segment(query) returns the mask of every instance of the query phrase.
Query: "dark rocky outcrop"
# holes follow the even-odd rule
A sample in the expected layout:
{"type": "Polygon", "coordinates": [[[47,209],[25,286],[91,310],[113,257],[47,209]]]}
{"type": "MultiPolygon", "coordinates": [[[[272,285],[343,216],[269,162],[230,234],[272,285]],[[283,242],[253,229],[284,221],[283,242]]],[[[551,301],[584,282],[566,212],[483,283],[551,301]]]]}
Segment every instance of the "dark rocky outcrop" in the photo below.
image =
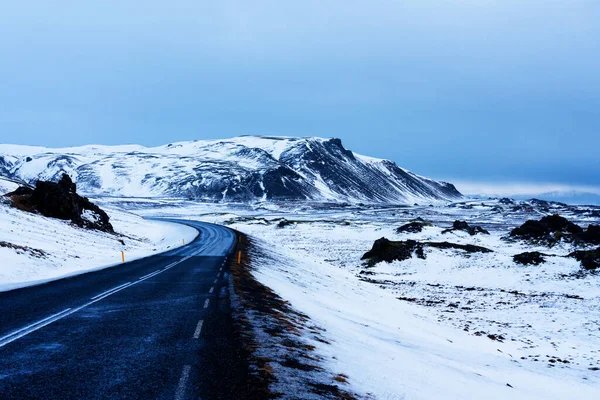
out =
{"type": "Polygon", "coordinates": [[[520,239],[535,243],[544,244],[551,246],[557,243],[561,240],[571,243],[582,245],[600,245],[600,226],[596,225],[589,225],[586,230],[576,224],[557,214],[553,215],[544,217],[539,221],[533,220],[529,220],[519,227],[512,230],[510,234],[510,238],[520,239]]]}
{"type": "Polygon", "coordinates": [[[488,231],[479,226],[471,226],[465,221],[461,221],[457,220],[453,222],[453,227],[442,231],[443,234],[454,231],[463,231],[467,233],[472,236],[478,234],[485,234],[489,235],[488,231]]]}
{"type": "Polygon", "coordinates": [[[21,187],[6,196],[12,199],[14,205],[21,209],[26,211],[37,212],[47,217],[56,218],[64,220],[70,220],[77,226],[90,229],[94,229],[106,232],[115,232],[109,221],[109,217],[104,211],[84,197],[80,196],[76,193],[76,185],[67,174],[64,174],[58,183],[46,181],[38,181],[34,189],[21,187]]]}
{"type": "Polygon", "coordinates": [[[579,237],[582,240],[586,243],[592,244],[595,245],[600,245],[600,225],[589,225],[586,231],[580,234],[579,237]]]}
{"type": "Polygon", "coordinates": [[[586,270],[598,270],[600,267],[600,247],[594,250],[581,250],[575,251],[569,254],[568,257],[572,257],[576,259],[581,262],[581,266],[586,270]]]}
{"type": "Polygon", "coordinates": [[[533,220],[529,220],[520,226],[512,230],[510,234],[510,238],[522,239],[527,241],[552,245],[564,238],[568,240],[572,240],[583,232],[582,228],[563,217],[557,214],[546,216],[539,221],[533,220]]]}
{"type": "Polygon", "coordinates": [[[485,253],[489,253],[493,251],[483,247],[472,245],[464,245],[445,242],[420,242],[415,240],[397,241],[391,241],[386,238],[382,238],[375,241],[371,250],[364,254],[362,259],[367,261],[368,265],[372,266],[382,261],[390,262],[406,260],[413,257],[413,254],[422,259],[427,259],[424,250],[427,247],[443,249],[456,249],[465,251],[468,253],[474,253],[478,252],[485,253]]]}
{"type": "Polygon", "coordinates": [[[422,231],[425,226],[429,226],[432,225],[419,217],[419,218],[416,219],[396,229],[396,233],[418,233],[422,231]]]}
{"type": "Polygon", "coordinates": [[[513,256],[513,261],[518,264],[527,265],[537,265],[541,264],[545,262],[544,254],[537,252],[526,252],[513,256]]]}
{"type": "Polygon", "coordinates": [[[372,266],[382,261],[390,262],[397,261],[401,261],[412,258],[413,252],[418,258],[425,259],[423,245],[415,240],[397,241],[391,241],[386,238],[382,238],[375,241],[371,250],[363,255],[362,260],[368,260],[368,264],[372,266]]]}

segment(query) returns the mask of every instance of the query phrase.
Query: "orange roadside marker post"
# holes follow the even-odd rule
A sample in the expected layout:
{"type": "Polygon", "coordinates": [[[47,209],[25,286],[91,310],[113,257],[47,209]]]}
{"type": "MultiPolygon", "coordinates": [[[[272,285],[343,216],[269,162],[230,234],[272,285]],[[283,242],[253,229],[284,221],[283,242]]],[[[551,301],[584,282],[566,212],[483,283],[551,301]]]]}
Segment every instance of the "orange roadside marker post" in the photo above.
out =
{"type": "Polygon", "coordinates": [[[238,264],[241,264],[241,251],[239,251],[238,254],[238,264]]]}
{"type": "Polygon", "coordinates": [[[125,260],[125,258],[124,251],[121,251],[122,261],[123,263],[125,260]]]}

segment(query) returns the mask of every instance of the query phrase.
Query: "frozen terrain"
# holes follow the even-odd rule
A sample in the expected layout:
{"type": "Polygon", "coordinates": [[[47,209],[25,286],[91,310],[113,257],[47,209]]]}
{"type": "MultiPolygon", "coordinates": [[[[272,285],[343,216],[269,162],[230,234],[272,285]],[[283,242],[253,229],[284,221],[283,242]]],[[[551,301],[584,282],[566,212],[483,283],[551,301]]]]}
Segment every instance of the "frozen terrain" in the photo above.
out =
{"type": "Polygon", "coordinates": [[[256,240],[264,259],[255,259],[256,277],[323,329],[326,343],[306,337],[330,370],[347,374],[350,390],[362,396],[380,399],[479,399],[484,398],[505,399],[596,399],[600,393],[600,275],[578,273],[582,269],[577,261],[562,257],[571,251],[571,244],[561,243],[551,249],[531,246],[518,242],[509,243],[502,239],[514,227],[529,219],[538,219],[543,215],[559,213],[580,224],[598,223],[598,209],[586,209],[533,202],[508,205],[494,200],[459,203],[444,207],[417,207],[330,209],[307,209],[301,205],[287,209],[197,205],[165,201],[153,205],[146,203],[142,214],[181,215],[224,224],[248,234],[256,240]],[[382,263],[367,269],[360,258],[372,247],[373,241],[384,236],[392,240],[418,239],[480,245],[492,249],[493,253],[467,255],[457,250],[426,249],[427,260],[415,258],[400,262],[382,263]],[[515,254],[536,249],[552,254],[544,265],[534,266],[516,265],[511,258],[515,254]],[[491,231],[489,235],[471,236],[463,232],[442,233],[456,218],[476,223],[491,231]],[[417,216],[433,223],[421,233],[396,233],[394,229],[417,216]]]}
{"type": "Polygon", "coordinates": [[[197,230],[180,225],[146,220],[136,215],[110,208],[106,209],[117,234],[111,234],[79,228],[68,222],[22,211],[10,206],[8,199],[0,197],[0,290],[9,290],[117,264],[121,262],[121,251],[125,252],[126,259],[131,260],[155,254],[182,245],[182,240],[188,242],[197,236],[197,230]]]}

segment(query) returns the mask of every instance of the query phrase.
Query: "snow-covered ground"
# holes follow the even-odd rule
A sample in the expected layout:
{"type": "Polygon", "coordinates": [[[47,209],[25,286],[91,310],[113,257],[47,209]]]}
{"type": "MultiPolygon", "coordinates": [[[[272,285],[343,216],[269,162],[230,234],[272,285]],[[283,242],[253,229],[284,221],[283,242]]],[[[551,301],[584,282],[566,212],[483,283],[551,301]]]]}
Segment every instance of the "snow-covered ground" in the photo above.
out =
{"type": "Polygon", "coordinates": [[[0,176],[0,194],[8,193],[17,189],[19,185],[15,183],[0,176]]]}
{"type": "Polygon", "coordinates": [[[526,206],[522,210],[494,202],[464,204],[452,207],[406,207],[394,209],[337,210],[310,210],[299,207],[292,212],[279,209],[275,206],[247,208],[207,205],[180,204],[164,201],[157,208],[147,204],[144,213],[168,215],[182,214],[210,222],[222,223],[255,237],[262,251],[270,256],[254,261],[258,280],[268,286],[325,330],[323,336],[329,344],[307,338],[331,371],[341,372],[349,377],[350,390],[367,397],[382,399],[562,399],[566,398],[595,399],[600,397],[600,281],[599,275],[574,276],[580,269],[579,262],[561,256],[570,252],[570,245],[562,244],[549,250],[501,240],[510,230],[527,219],[539,219],[544,213],[559,212],[583,225],[592,222],[598,223],[598,218],[573,210],[526,206]],[[402,262],[382,263],[367,269],[360,257],[371,248],[373,241],[384,236],[392,240],[418,239],[480,245],[492,249],[494,253],[465,255],[462,251],[429,249],[426,260],[413,258],[402,262]],[[471,236],[461,232],[441,233],[455,219],[481,222],[492,234],[471,236]],[[556,254],[539,267],[513,264],[512,255],[533,250],[556,254]],[[397,234],[394,229],[417,215],[429,220],[435,225],[418,234],[397,234]]]}
{"type": "Polygon", "coordinates": [[[79,228],[68,222],[18,210],[9,205],[9,200],[0,197],[0,291],[13,289],[119,264],[121,260],[121,251],[125,252],[126,260],[131,260],[159,253],[182,245],[182,239],[187,243],[197,236],[197,230],[182,225],[146,220],[136,215],[110,208],[105,209],[111,218],[116,235],[79,228]]]}
{"type": "MultiPolygon", "coordinates": [[[[103,198],[97,202],[110,213],[116,231],[124,234],[128,257],[143,255],[181,243],[181,227],[150,222],[125,211],[129,210],[140,215],[189,218],[227,225],[250,235],[258,251],[251,259],[257,279],[309,318],[314,329],[304,331],[303,341],[314,348],[315,358],[328,372],[347,375],[348,381],[330,382],[364,398],[377,399],[596,399],[600,397],[600,275],[576,274],[581,269],[577,261],[564,257],[572,248],[565,242],[550,249],[502,240],[512,228],[529,219],[556,212],[580,224],[599,223],[599,211],[540,204],[504,204],[498,201],[473,202],[444,206],[380,208],[325,208],[262,203],[246,206],[227,204],[204,204],[172,199],[135,199],[103,198]],[[426,249],[427,260],[417,258],[367,267],[360,258],[380,236],[393,240],[415,239],[480,245],[495,251],[487,254],[466,254],[458,250],[426,249]],[[441,233],[455,218],[482,225],[492,234],[472,236],[462,232],[441,233]],[[553,254],[540,266],[523,266],[512,263],[512,255],[533,249],[553,254]],[[395,233],[395,228],[418,216],[433,223],[421,233],[395,233]],[[306,333],[316,329],[320,331],[319,337],[306,333]]],[[[115,237],[74,228],[62,221],[50,220],[2,206],[0,216],[0,240],[45,251],[42,258],[35,251],[0,248],[0,260],[10,254],[13,267],[0,271],[0,278],[15,283],[53,277],[119,261],[121,246],[115,237]]],[[[286,378],[283,374],[276,389],[284,390],[286,378]]],[[[276,373],[287,369],[273,364],[276,373]]]]}

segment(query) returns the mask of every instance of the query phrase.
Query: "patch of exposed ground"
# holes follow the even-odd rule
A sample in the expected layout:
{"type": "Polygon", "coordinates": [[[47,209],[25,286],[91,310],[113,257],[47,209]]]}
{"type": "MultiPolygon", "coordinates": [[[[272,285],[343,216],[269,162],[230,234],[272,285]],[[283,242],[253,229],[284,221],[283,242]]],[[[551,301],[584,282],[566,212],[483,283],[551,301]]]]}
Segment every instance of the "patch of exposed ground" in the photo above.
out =
{"type": "Polygon", "coordinates": [[[15,244],[4,241],[0,241],[0,247],[8,248],[13,249],[19,254],[27,254],[33,257],[40,258],[47,258],[47,253],[42,250],[33,248],[26,246],[17,245],[15,244]]]}
{"type": "Polygon", "coordinates": [[[244,398],[250,399],[355,399],[356,396],[345,388],[348,384],[346,375],[335,374],[324,369],[319,355],[314,351],[315,347],[306,341],[306,336],[323,343],[327,343],[320,333],[324,330],[312,323],[309,317],[293,309],[290,304],[267,287],[256,280],[253,275],[253,263],[268,256],[255,247],[248,236],[238,233],[239,240],[231,265],[234,293],[232,301],[236,331],[239,337],[244,357],[248,362],[249,369],[247,391],[244,398]],[[240,264],[236,257],[241,251],[240,264]]]}

